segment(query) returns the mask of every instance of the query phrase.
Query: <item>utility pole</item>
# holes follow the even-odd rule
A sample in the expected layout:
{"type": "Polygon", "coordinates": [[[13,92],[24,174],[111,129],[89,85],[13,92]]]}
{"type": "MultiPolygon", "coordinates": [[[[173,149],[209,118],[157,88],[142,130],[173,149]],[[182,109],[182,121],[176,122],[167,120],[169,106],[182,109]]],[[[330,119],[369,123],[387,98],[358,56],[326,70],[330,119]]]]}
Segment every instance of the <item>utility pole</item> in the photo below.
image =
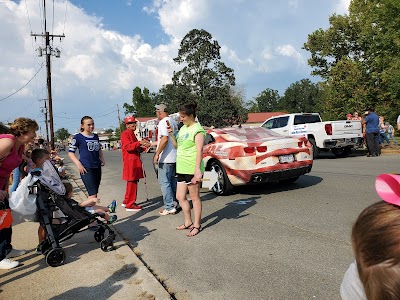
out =
{"type": "Polygon", "coordinates": [[[49,132],[48,127],[49,123],[48,118],[47,101],[47,99],[42,99],[44,102],[44,108],[42,108],[42,113],[44,113],[45,117],[46,133],[46,139],[48,145],[49,143],[49,132]]]}
{"type": "MultiPolygon", "coordinates": [[[[50,37],[52,38],[57,37],[62,38],[66,36],[64,34],[60,35],[50,35],[46,28],[46,0],[43,0],[44,16],[44,29],[45,33],[39,34],[35,34],[31,33],[31,36],[38,37],[45,37],[45,48],[40,47],[37,49],[39,58],[43,55],[43,51],[45,52],[46,56],[47,79],[48,99],[48,108],[50,128],[50,142],[51,148],[54,148],[54,134],[53,111],[52,99],[51,80],[51,60],[50,56],[53,55],[58,58],[60,57],[60,50],[57,48],[53,49],[50,45],[50,37]]],[[[47,127],[47,121],[46,123],[46,129],[47,127]]]]}
{"type": "Polygon", "coordinates": [[[125,130],[123,129],[120,117],[120,112],[118,104],[117,105],[118,119],[119,122],[120,132],[121,133],[125,130]]]}

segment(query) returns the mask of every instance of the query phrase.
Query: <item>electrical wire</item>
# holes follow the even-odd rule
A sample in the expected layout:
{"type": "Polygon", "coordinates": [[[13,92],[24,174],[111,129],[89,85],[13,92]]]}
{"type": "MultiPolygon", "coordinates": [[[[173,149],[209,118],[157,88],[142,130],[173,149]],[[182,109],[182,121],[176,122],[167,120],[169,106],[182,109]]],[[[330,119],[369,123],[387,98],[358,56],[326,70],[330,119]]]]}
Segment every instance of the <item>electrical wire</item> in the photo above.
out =
{"type": "Polygon", "coordinates": [[[3,101],[19,92],[20,91],[30,83],[36,76],[42,68],[44,66],[44,62],[41,66],[31,79],[24,85],[16,91],[13,93],[1,99],[0,98],[0,102],[3,101]]]}

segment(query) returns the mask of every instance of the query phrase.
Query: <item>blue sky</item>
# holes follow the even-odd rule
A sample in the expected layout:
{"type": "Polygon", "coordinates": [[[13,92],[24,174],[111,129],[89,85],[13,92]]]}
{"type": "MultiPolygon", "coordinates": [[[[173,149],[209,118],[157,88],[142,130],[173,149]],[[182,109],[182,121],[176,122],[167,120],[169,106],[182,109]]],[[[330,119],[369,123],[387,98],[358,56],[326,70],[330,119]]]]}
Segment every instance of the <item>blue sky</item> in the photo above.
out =
{"type": "MultiPolygon", "coordinates": [[[[54,34],[65,34],[65,38],[52,40],[52,47],[61,49],[61,58],[52,58],[52,82],[54,121],[55,129],[65,127],[72,133],[78,128],[82,116],[89,115],[93,117],[97,127],[106,128],[118,127],[117,104],[121,110],[121,117],[125,116],[121,105],[126,102],[131,103],[132,90],[137,86],[146,87],[152,92],[156,92],[165,84],[170,83],[173,72],[182,68],[172,61],[177,55],[180,41],[191,29],[206,29],[220,45],[222,62],[234,69],[237,87],[243,91],[247,100],[251,100],[267,88],[277,89],[281,95],[290,84],[305,78],[315,81],[319,79],[310,77],[311,68],[306,64],[310,54],[301,48],[307,40],[307,35],[320,28],[326,29],[329,24],[328,19],[333,13],[346,14],[350,0],[250,0],[71,0],[46,1],[47,29],[54,34]]],[[[0,85],[0,121],[11,121],[17,117],[23,116],[38,119],[44,132],[44,117],[40,110],[44,102],[39,100],[47,97],[44,57],[38,57],[35,50],[43,45],[43,39],[30,37],[30,32],[41,33],[43,29],[43,0],[30,0],[16,1],[0,1],[0,70],[3,75],[0,85]]]]}

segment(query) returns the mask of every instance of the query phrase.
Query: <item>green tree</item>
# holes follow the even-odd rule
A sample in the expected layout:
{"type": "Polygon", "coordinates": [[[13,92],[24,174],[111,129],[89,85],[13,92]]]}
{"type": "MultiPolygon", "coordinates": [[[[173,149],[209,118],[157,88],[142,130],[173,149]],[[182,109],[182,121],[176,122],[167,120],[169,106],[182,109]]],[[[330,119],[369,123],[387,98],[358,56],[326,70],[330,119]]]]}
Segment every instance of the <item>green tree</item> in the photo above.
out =
{"type": "Polygon", "coordinates": [[[105,133],[110,134],[111,134],[115,131],[111,128],[108,129],[107,130],[106,128],[105,133]]]}
{"type": "Polygon", "coordinates": [[[67,129],[63,128],[58,129],[55,133],[56,140],[57,139],[61,141],[64,141],[68,139],[70,135],[70,134],[67,129]]]}
{"type": "Polygon", "coordinates": [[[316,84],[312,83],[309,79],[303,79],[294,83],[293,83],[285,90],[284,95],[280,98],[279,105],[280,109],[291,113],[308,112],[314,112],[319,110],[321,99],[322,92],[320,87],[316,84]]]}
{"type": "Polygon", "coordinates": [[[125,114],[134,114],[139,117],[146,117],[154,115],[154,106],[155,104],[152,100],[152,98],[149,91],[145,86],[142,93],[141,87],[137,87],[133,90],[132,95],[132,105],[128,104],[129,103],[124,103],[123,106],[125,110],[125,114]]]}
{"type": "Polygon", "coordinates": [[[254,99],[252,110],[256,110],[251,112],[270,112],[277,111],[280,109],[279,104],[280,97],[278,92],[279,91],[268,88],[263,91],[256,97],[254,99]]]}
{"type": "Polygon", "coordinates": [[[173,60],[180,65],[184,65],[180,71],[174,72],[173,79],[174,90],[177,95],[187,95],[182,99],[184,104],[189,101],[195,101],[198,105],[198,116],[202,124],[216,127],[229,126],[240,120],[245,118],[246,113],[243,107],[238,107],[239,103],[237,96],[233,93],[231,89],[235,84],[235,78],[233,70],[225,65],[221,60],[220,53],[220,47],[217,41],[213,40],[211,34],[204,30],[193,29],[185,36],[181,42],[177,57],[173,60]]]}
{"type": "Polygon", "coordinates": [[[396,0],[354,0],[350,2],[349,15],[334,15],[329,18],[330,26],[327,30],[319,29],[308,36],[308,40],[303,47],[311,53],[309,63],[313,68],[312,74],[322,76],[327,92],[325,100],[331,104],[326,108],[331,110],[332,115],[345,114],[347,109],[352,108],[359,110],[364,109],[371,105],[375,107],[377,112],[393,122],[400,108],[399,94],[400,62],[400,1],[396,0]],[[341,113],[339,104],[333,105],[334,97],[338,97],[342,104],[347,101],[351,103],[344,105],[341,113]]]}

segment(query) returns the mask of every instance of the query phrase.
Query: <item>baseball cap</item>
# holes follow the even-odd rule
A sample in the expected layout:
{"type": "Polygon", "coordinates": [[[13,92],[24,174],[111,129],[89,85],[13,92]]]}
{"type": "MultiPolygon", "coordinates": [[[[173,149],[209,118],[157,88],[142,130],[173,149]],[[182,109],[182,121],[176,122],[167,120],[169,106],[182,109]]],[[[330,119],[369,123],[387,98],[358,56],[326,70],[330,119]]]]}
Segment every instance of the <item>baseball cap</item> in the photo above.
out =
{"type": "Polygon", "coordinates": [[[155,105],[156,111],[165,112],[167,111],[167,106],[164,104],[162,103],[158,105],[155,105]]]}
{"type": "Polygon", "coordinates": [[[128,116],[124,119],[124,123],[126,124],[129,123],[133,123],[137,122],[137,121],[134,116],[128,116]]]}
{"type": "Polygon", "coordinates": [[[381,174],[376,178],[375,185],[376,190],[380,198],[386,202],[396,205],[400,206],[400,175],[396,174],[381,174]]]}

